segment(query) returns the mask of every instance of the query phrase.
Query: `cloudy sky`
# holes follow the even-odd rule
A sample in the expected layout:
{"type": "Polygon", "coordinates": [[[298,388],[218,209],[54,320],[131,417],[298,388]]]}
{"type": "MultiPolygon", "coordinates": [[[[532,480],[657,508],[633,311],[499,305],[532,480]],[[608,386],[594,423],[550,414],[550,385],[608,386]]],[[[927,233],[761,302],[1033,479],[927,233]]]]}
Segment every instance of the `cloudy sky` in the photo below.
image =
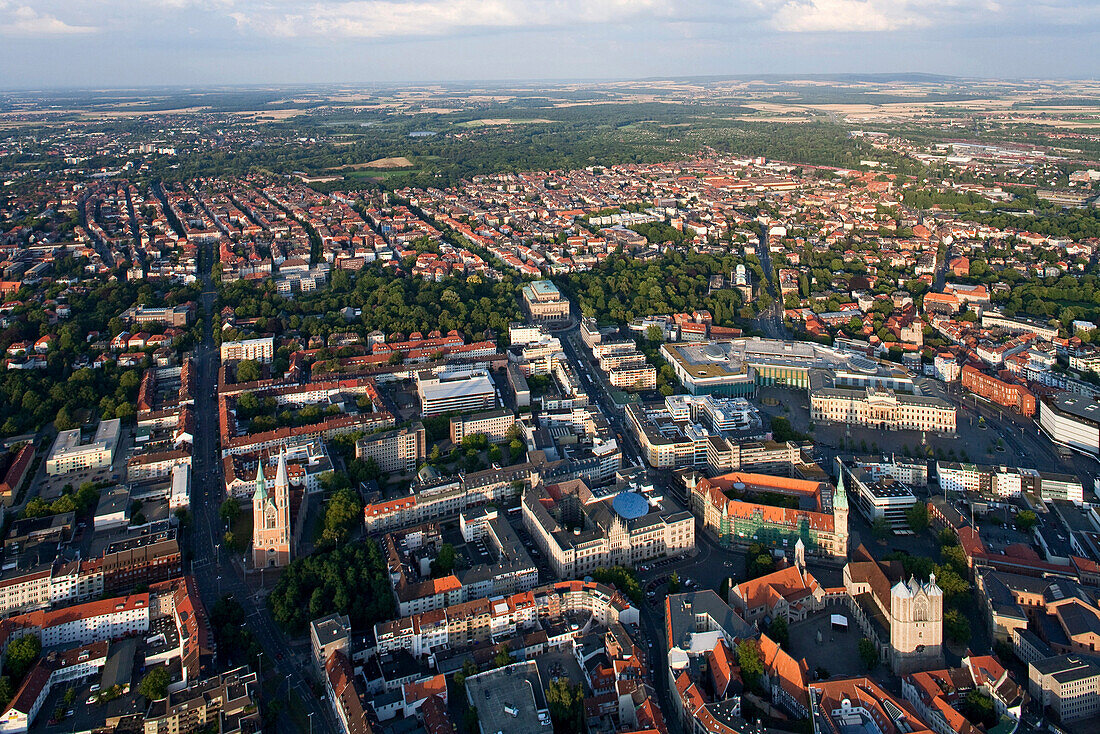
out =
{"type": "Polygon", "coordinates": [[[512,79],[587,79],[716,74],[914,71],[1001,78],[1095,78],[1100,75],[1100,0],[0,0],[0,88],[105,87],[165,84],[359,82],[512,79]]]}

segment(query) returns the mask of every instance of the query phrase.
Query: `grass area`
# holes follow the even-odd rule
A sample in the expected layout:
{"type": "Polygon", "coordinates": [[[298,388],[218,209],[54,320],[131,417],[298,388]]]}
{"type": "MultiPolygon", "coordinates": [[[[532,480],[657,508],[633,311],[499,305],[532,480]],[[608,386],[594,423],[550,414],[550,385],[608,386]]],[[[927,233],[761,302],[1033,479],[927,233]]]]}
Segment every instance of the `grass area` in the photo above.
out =
{"type": "Polygon", "coordinates": [[[233,534],[234,540],[238,548],[246,548],[251,541],[252,537],[253,526],[252,507],[250,503],[242,506],[242,511],[236,520],[231,526],[231,531],[233,534]]]}

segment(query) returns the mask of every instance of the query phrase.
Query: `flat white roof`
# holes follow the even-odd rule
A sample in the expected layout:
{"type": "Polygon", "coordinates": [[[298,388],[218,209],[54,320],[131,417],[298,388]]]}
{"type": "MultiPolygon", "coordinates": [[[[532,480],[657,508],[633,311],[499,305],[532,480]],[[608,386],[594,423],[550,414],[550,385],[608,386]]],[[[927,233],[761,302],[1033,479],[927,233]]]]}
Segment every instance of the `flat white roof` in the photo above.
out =
{"type": "Polygon", "coordinates": [[[421,382],[418,389],[423,399],[433,401],[480,395],[488,393],[495,393],[494,383],[487,376],[475,376],[467,379],[449,380],[437,382],[433,381],[421,382]]]}

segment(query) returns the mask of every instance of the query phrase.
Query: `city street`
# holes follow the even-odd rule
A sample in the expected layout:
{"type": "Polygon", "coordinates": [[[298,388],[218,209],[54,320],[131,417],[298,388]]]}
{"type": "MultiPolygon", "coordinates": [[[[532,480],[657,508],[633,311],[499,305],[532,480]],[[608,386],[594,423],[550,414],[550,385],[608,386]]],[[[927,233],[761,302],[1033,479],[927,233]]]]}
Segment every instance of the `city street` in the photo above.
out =
{"type": "MultiPolygon", "coordinates": [[[[206,325],[203,342],[196,347],[194,356],[197,378],[195,405],[196,425],[206,428],[196,432],[193,457],[191,502],[193,525],[190,543],[191,572],[195,578],[208,613],[222,596],[232,595],[244,608],[249,624],[263,650],[260,666],[261,679],[274,679],[296,691],[304,707],[302,717],[311,721],[310,729],[318,734],[337,731],[331,710],[312,693],[306,676],[308,656],[305,651],[295,652],[272,618],[257,580],[246,579],[242,563],[219,546],[224,530],[217,514],[224,493],[218,439],[218,417],[216,399],[218,352],[212,339],[215,293],[206,267],[201,304],[206,325]]],[[[289,709],[291,698],[288,694],[282,703],[276,725],[277,732],[299,732],[303,729],[291,716],[289,709]]],[[[207,264],[212,256],[207,246],[203,254],[207,264]]],[[[275,581],[269,578],[268,589],[275,581]]]]}

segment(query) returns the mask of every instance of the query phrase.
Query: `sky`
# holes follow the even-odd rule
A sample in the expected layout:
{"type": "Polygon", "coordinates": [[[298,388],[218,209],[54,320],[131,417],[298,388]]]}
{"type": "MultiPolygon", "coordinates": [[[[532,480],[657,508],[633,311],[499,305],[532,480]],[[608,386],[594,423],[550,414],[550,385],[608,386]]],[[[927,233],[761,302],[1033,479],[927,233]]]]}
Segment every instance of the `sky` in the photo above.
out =
{"type": "Polygon", "coordinates": [[[7,0],[0,0],[0,89],[105,88],[165,85],[372,83],[480,80],[609,79],[701,75],[922,72],[981,78],[1100,78],[1100,0],[7,0]]]}

